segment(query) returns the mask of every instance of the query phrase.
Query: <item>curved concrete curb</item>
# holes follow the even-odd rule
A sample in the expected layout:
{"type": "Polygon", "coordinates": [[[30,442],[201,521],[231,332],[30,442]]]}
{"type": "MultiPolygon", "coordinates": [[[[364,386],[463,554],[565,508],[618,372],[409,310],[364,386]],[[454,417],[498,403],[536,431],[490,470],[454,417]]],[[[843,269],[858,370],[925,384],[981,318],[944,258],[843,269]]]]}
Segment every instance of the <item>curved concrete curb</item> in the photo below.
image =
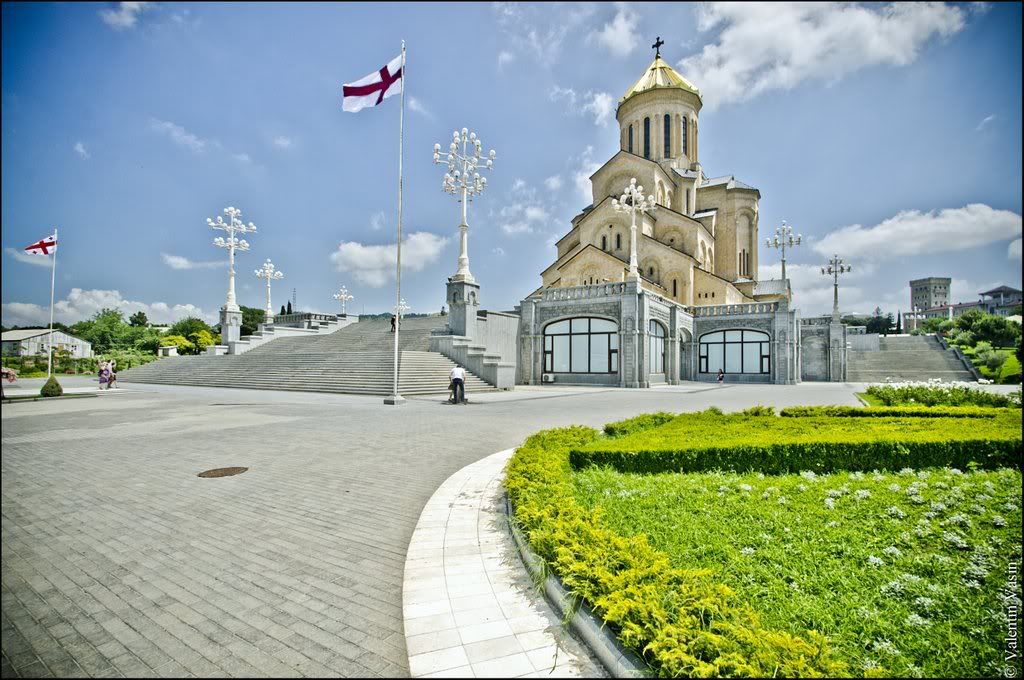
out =
{"type": "MultiPolygon", "coordinates": [[[[571,616],[570,624],[585,641],[613,678],[653,677],[651,669],[638,655],[622,646],[616,637],[608,631],[585,602],[581,602],[578,608],[573,609],[571,596],[555,575],[549,573],[544,580],[544,590],[548,600],[563,617],[571,616]]],[[[530,548],[515,523],[511,503],[506,495],[505,504],[508,523],[525,565],[538,582],[543,574],[543,562],[530,548]]]]}
{"type": "Polygon", "coordinates": [[[404,623],[410,673],[413,677],[605,677],[601,663],[592,657],[586,646],[568,634],[523,567],[505,516],[502,482],[505,465],[511,456],[511,448],[492,455],[455,472],[437,489],[422,511],[407,552],[402,596],[404,623]]]}

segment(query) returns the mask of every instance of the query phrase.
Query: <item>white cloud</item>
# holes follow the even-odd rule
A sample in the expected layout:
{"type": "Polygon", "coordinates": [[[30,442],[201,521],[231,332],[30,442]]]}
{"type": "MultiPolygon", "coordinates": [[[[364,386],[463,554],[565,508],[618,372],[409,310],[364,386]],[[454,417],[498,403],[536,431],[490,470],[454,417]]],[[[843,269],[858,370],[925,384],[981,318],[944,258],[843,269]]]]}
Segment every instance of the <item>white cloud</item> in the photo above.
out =
{"type": "Polygon", "coordinates": [[[189,132],[182,127],[172,122],[155,119],[151,119],[150,124],[151,129],[157,132],[167,135],[173,142],[190,150],[195,153],[200,153],[204,151],[208,142],[194,134],[189,132]]]}
{"type": "MultiPolygon", "coordinates": [[[[171,305],[165,302],[146,303],[124,299],[118,290],[85,290],[78,288],[73,288],[65,299],[57,301],[54,306],[54,320],[67,324],[73,324],[92,317],[96,312],[104,308],[116,308],[128,316],[138,311],[144,311],[151,323],[172,323],[183,318],[193,316],[212,321],[214,315],[204,313],[202,309],[192,304],[177,304],[171,305]]],[[[49,317],[49,307],[30,303],[11,302],[2,304],[2,318],[5,325],[30,325],[48,323],[49,317]]]]}
{"type": "MultiPolygon", "coordinates": [[[[558,58],[563,44],[567,36],[579,33],[581,26],[595,11],[593,3],[530,4],[503,2],[496,2],[491,4],[499,25],[511,44],[502,52],[509,54],[504,63],[512,61],[518,54],[525,54],[534,58],[543,66],[550,67],[560,63],[558,58]]],[[[503,63],[502,54],[499,54],[499,66],[503,63]]]]}
{"type": "Polygon", "coordinates": [[[238,162],[247,164],[252,162],[251,157],[246,153],[240,153],[236,154],[232,154],[232,158],[238,162]]]}
{"type": "Polygon", "coordinates": [[[547,189],[551,191],[556,191],[562,188],[563,183],[562,179],[559,175],[555,175],[545,179],[544,183],[547,189]]]}
{"type": "Polygon", "coordinates": [[[8,255],[21,262],[28,264],[47,267],[51,267],[51,261],[49,257],[40,255],[34,255],[8,246],[5,251],[8,255]]]}
{"type": "Polygon", "coordinates": [[[408,105],[410,110],[420,114],[429,119],[433,119],[434,117],[431,111],[425,106],[421,100],[413,96],[409,97],[408,105]]]}
{"type": "Polygon", "coordinates": [[[549,197],[539,193],[522,179],[517,177],[505,196],[506,203],[492,215],[498,218],[500,228],[506,235],[513,236],[524,234],[534,233],[549,222],[552,209],[544,204],[549,197]]]}
{"type": "MultiPolygon", "coordinates": [[[[803,316],[831,313],[833,304],[833,275],[822,275],[820,265],[787,263],[786,271],[793,294],[794,303],[803,316]]],[[[879,294],[864,288],[864,284],[870,284],[875,278],[877,267],[870,263],[856,262],[851,272],[840,276],[839,287],[839,301],[842,314],[853,311],[869,313],[878,305],[886,310],[895,309],[901,300],[901,293],[894,292],[879,294]]],[[[781,278],[781,264],[759,265],[759,280],[781,278]]]]}
{"type": "Polygon", "coordinates": [[[208,261],[192,261],[185,257],[165,253],[161,253],[161,257],[164,263],[172,269],[177,270],[206,269],[211,269],[225,267],[227,264],[226,260],[208,261]]]}
{"type": "Polygon", "coordinates": [[[716,42],[705,45],[702,52],[679,61],[681,71],[700,87],[706,106],[713,108],[727,103],[747,100],[767,91],[792,88],[805,81],[822,81],[830,85],[852,72],[875,65],[906,65],[915,61],[922,46],[935,36],[948,37],[965,28],[966,12],[961,7],[937,2],[866,5],[855,3],[744,3],[715,2],[699,5],[698,28],[702,31],[720,29],[716,42]]]}
{"type": "Polygon", "coordinates": [[[501,69],[506,65],[513,62],[515,60],[515,56],[511,51],[503,50],[498,53],[497,60],[498,68],[501,69]]]}
{"type": "Polygon", "coordinates": [[[990,123],[996,119],[996,114],[991,114],[982,119],[976,127],[976,131],[981,131],[990,123]]]}
{"type": "Polygon", "coordinates": [[[637,46],[639,42],[638,22],[639,16],[626,2],[616,2],[617,11],[612,20],[604,25],[601,30],[595,32],[588,36],[588,41],[592,40],[609,50],[613,56],[622,58],[629,55],[637,46]]]}
{"type": "Polygon", "coordinates": [[[293,140],[289,137],[281,135],[274,138],[272,142],[275,147],[282,149],[290,149],[293,145],[293,140]]]}
{"type": "Polygon", "coordinates": [[[814,245],[814,250],[824,255],[838,253],[845,257],[865,257],[876,259],[907,255],[919,255],[949,251],[960,251],[998,241],[1020,237],[1022,230],[1021,216],[1007,210],[996,210],[984,204],[970,204],[962,208],[925,212],[913,210],[903,211],[875,226],[867,227],[858,224],[846,226],[828,234],[814,245]]]}
{"type": "Polygon", "coordinates": [[[90,155],[85,147],[84,142],[78,141],[74,144],[73,149],[81,158],[86,159],[90,158],[90,155]]]}
{"type": "Polygon", "coordinates": [[[132,28],[136,25],[139,15],[155,3],[150,2],[119,2],[117,9],[103,9],[99,13],[103,21],[109,26],[117,30],[123,30],[132,28]]]}
{"type": "Polygon", "coordinates": [[[584,151],[577,159],[577,167],[573,175],[574,183],[581,196],[588,204],[592,202],[593,198],[593,194],[590,176],[600,168],[602,164],[594,159],[594,151],[593,147],[588,145],[584,151]]]}
{"type": "Polygon", "coordinates": [[[502,247],[495,247],[492,249],[492,253],[499,256],[503,256],[507,253],[506,252],[502,247]]]}
{"type": "MultiPolygon", "coordinates": [[[[382,287],[395,278],[395,268],[397,256],[396,244],[366,245],[352,241],[339,244],[338,249],[330,256],[338,272],[349,272],[360,282],[372,287],[382,287]]],[[[403,270],[418,271],[437,260],[449,239],[427,232],[415,232],[408,235],[402,244],[402,262],[403,270]]]]}
{"type": "Polygon", "coordinates": [[[1022,257],[1022,238],[1018,238],[1012,241],[1011,241],[1008,247],[1008,258],[1021,261],[1022,257]]]}
{"type": "Polygon", "coordinates": [[[386,222],[386,218],[383,210],[378,211],[371,216],[370,223],[371,229],[375,231],[379,231],[385,226],[386,222]]]}
{"type": "Polygon", "coordinates": [[[549,93],[549,97],[553,102],[565,101],[568,112],[581,116],[588,114],[593,115],[595,124],[605,126],[613,119],[615,111],[615,100],[609,93],[589,91],[582,95],[578,95],[573,88],[563,88],[553,85],[549,93]]]}

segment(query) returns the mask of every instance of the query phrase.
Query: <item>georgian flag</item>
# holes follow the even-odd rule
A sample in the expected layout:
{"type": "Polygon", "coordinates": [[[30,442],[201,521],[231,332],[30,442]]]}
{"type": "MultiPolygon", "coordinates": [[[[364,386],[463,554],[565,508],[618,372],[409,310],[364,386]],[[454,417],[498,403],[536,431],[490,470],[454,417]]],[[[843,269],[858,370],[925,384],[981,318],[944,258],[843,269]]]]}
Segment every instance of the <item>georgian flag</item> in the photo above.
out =
{"type": "Polygon", "coordinates": [[[25,247],[25,251],[30,254],[41,255],[45,256],[55,252],[57,247],[57,239],[55,234],[43,239],[37,242],[25,247]]]}
{"type": "Polygon", "coordinates": [[[402,59],[400,55],[379,70],[353,83],[343,85],[343,111],[357,112],[367,107],[379,105],[384,99],[400,92],[402,76],[402,59]]]}

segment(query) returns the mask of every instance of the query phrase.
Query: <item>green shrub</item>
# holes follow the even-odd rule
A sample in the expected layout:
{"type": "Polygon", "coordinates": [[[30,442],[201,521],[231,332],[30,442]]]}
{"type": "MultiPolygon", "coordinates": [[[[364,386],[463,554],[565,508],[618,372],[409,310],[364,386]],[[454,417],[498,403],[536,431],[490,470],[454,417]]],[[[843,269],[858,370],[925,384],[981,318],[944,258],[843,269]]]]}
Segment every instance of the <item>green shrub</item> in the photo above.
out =
{"type": "Polygon", "coordinates": [[[835,660],[824,638],[811,630],[801,637],[762,627],[758,615],[726,586],[715,581],[708,570],[673,568],[666,554],[651,547],[645,534],[624,538],[607,528],[599,510],[586,511],[574,497],[567,452],[595,441],[598,432],[588,428],[574,427],[541,432],[530,437],[509,461],[505,483],[517,517],[533,549],[550,566],[572,593],[586,600],[626,646],[640,654],[660,676],[831,676],[847,674],[847,666],[835,660]]]}
{"type": "Polygon", "coordinates": [[[953,344],[963,347],[973,347],[976,341],[972,332],[967,330],[957,333],[952,339],[953,344]]]}
{"type": "Polygon", "coordinates": [[[55,376],[51,376],[42,387],[39,394],[43,397],[58,397],[63,395],[63,390],[60,384],[57,380],[55,376]]]}
{"type": "Polygon", "coordinates": [[[967,406],[963,407],[937,407],[915,406],[873,407],[868,408],[845,406],[798,406],[781,409],[780,415],[784,417],[818,417],[822,416],[837,417],[873,417],[968,418],[994,418],[998,412],[993,408],[967,406]]]}
{"type": "Polygon", "coordinates": [[[1021,417],[1015,410],[1007,410],[990,419],[978,418],[966,429],[961,418],[876,418],[868,420],[845,417],[755,418],[739,415],[711,417],[697,413],[656,428],[618,439],[598,441],[584,447],[573,447],[568,458],[574,468],[606,464],[620,471],[636,473],[695,472],[718,470],[780,474],[809,470],[818,473],[936,467],[1021,467],[1021,417]]]}
{"type": "Polygon", "coordinates": [[[606,424],[604,427],[605,434],[611,437],[618,437],[653,428],[661,425],[675,418],[679,415],[667,412],[656,412],[658,413],[644,414],[633,418],[606,424]]]}
{"type": "Polygon", "coordinates": [[[875,398],[884,406],[911,405],[942,406],[987,406],[1020,408],[1021,404],[1019,397],[991,392],[968,386],[958,385],[938,385],[919,383],[906,383],[908,384],[872,385],[866,390],[867,394],[875,398]]]}
{"type": "Polygon", "coordinates": [[[757,405],[744,410],[741,413],[748,416],[756,417],[775,416],[775,411],[774,407],[757,405]]]}

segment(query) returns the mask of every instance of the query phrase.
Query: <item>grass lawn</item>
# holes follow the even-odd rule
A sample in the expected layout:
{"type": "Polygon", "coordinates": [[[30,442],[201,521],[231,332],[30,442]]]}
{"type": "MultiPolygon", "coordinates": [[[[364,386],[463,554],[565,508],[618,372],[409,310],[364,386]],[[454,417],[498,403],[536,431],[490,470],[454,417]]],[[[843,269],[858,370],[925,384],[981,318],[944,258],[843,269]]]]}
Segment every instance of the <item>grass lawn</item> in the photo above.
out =
{"type": "MultiPolygon", "coordinates": [[[[835,652],[858,674],[878,666],[893,674],[919,676],[989,676],[1001,674],[1007,624],[1001,589],[1006,586],[1008,564],[1021,561],[1021,474],[1019,468],[969,472],[946,469],[884,473],[789,474],[781,475],[706,473],[637,475],[592,467],[570,472],[574,496],[587,508],[602,507],[602,521],[621,536],[646,534],[652,546],[665,552],[677,568],[711,568],[715,579],[734,590],[759,613],[765,627],[801,635],[812,629],[827,635],[835,652]]],[[[855,427],[864,427],[864,419],[849,419],[855,427]]],[[[972,429],[987,421],[970,420],[972,429]]],[[[1019,579],[1015,595],[1020,607],[1019,579]]],[[[720,430],[714,436],[732,436],[720,430]]]]}

